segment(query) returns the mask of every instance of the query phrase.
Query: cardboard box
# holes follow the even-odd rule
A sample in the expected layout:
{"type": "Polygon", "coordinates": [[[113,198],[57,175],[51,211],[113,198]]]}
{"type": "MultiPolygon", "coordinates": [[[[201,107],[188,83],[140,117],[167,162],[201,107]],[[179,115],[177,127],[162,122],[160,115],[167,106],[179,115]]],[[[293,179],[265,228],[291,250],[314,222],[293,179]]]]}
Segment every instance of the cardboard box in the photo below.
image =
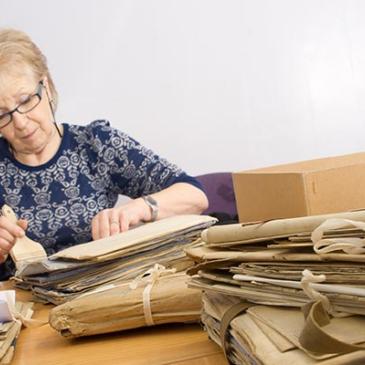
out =
{"type": "Polygon", "coordinates": [[[365,208],[365,152],[348,155],[312,160],[233,173],[233,180],[239,218],[239,222],[249,222],[281,218],[285,218],[328,213],[338,212],[365,208]]]}

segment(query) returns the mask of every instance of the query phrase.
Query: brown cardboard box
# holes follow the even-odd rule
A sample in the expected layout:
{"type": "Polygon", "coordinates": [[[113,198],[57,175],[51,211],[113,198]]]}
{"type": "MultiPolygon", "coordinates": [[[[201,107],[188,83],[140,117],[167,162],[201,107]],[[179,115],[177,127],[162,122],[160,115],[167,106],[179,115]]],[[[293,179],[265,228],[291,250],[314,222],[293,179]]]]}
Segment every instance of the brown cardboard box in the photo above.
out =
{"type": "Polygon", "coordinates": [[[365,208],[365,152],[348,155],[312,160],[233,173],[233,180],[239,218],[240,222],[250,222],[264,220],[330,213],[365,208]]]}

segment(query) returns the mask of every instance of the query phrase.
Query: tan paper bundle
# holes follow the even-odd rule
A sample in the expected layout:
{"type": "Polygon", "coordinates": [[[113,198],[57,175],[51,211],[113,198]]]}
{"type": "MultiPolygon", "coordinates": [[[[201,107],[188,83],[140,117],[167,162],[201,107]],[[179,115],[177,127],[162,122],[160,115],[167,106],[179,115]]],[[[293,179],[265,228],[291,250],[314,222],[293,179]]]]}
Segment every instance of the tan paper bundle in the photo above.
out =
{"type": "Polygon", "coordinates": [[[302,344],[301,335],[305,326],[305,319],[303,314],[300,310],[256,305],[244,304],[237,298],[207,292],[203,296],[203,309],[202,320],[211,338],[219,345],[223,347],[229,363],[238,365],[245,364],[276,365],[288,364],[303,365],[338,365],[361,364],[365,362],[365,351],[358,351],[350,353],[338,354],[338,349],[344,341],[354,344],[365,342],[365,317],[359,317],[337,318],[326,326],[325,330],[331,341],[337,337],[339,346],[329,346],[330,354],[325,347],[327,338],[318,335],[313,331],[312,336],[313,342],[318,344],[317,348],[322,348],[321,354],[309,350],[302,344]]]}
{"type": "Polygon", "coordinates": [[[250,301],[263,304],[301,306],[313,298],[302,290],[301,277],[306,268],[321,278],[320,282],[309,283],[311,287],[320,292],[324,292],[329,298],[336,311],[365,315],[365,273],[360,263],[365,261],[365,223],[361,221],[351,221],[348,217],[362,219],[362,212],[341,213],[330,215],[278,220],[244,227],[233,225],[209,228],[202,233],[203,238],[213,241],[199,247],[186,250],[188,255],[200,263],[190,273],[196,273],[191,282],[192,287],[239,296],[250,301]],[[267,237],[280,236],[289,231],[299,237],[307,236],[311,241],[310,247],[293,247],[289,249],[264,247],[267,237]],[[225,236],[227,240],[240,238],[244,243],[237,241],[229,242],[229,251],[226,247],[225,236]],[[315,228],[313,232],[305,232],[310,225],[315,228]],[[256,247],[258,241],[262,244],[261,248],[256,247]],[[251,243],[247,243],[247,237],[251,239],[251,243]]]}
{"type": "Polygon", "coordinates": [[[365,210],[360,211],[346,212],[293,218],[272,220],[264,222],[249,224],[237,224],[212,227],[202,232],[202,238],[208,245],[225,246],[236,246],[240,244],[244,244],[256,242],[266,241],[278,238],[294,236],[300,234],[311,232],[328,219],[337,219],[337,218],[349,220],[365,222],[365,210]]]}
{"type": "Polygon", "coordinates": [[[51,256],[51,259],[61,259],[82,261],[87,260],[103,261],[122,257],[143,251],[150,248],[155,244],[162,241],[168,241],[179,235],[191,236],[196,237],[196,232],[213,224],[218,220],[209,216],[197,215],[178,215],[145,224],[125,232],[106,238],[70,247],[59,252],[51,256]]]}
{"type": "Polygon", "coordinates": [[[326,283],[342,283],[364,285],[365,283],[365,265],[362,263],[337,262],[336,264],[323,262],[322,263],[308,262],[296,262],[295,264],[284,262],[246,262],[230,268],[232,273],[254,276],[261,276],[266,278],[281,279],[284,277],[288,280],[296,280],[301,281],[303,270],[310,269],[312,273],[317,275],[324,274],[326,277],[326,283]]]}
{"type": "MultiPolygon", "coordinates": [[[[254,303],[269,305],[301,307],[313,299],[303,290],[301,281],[296,281],[268,279],[257,277],[241,277],[237,275],[230,276],[224,273],[208,271],[201,271],[189,281],[189,286],[193,288],[234,296],[254,303]]],[[[365,315],[365,289],[361,288],[317,283],[311,283],[310,288],[319,292],[323,292],[330,301],[334,311],[365,315]]]]}
{"type": "Polygon", "coordinates": [[[61,251],[44,260],[24,264],[17,271],[15,278],[18,286],[32,291],[37,300],[59,304],[106,284],[125,282],[134,278],[144,272],[155,263],[179,270],[184,270],[193,264],[192,260],[186,257],[183,249],[194,244],[200,237],[201,231],[215,223],[216,219],[208,216],[196,215],[179,215],[146,224],[108,238],[74,246],[61,251]]]}
{"type": "Polygon", "coordinates": [[[201,312],[201,294],[199,290],[188,288],[186,283],[188,276],[184,273],[174,273],[170,270],[164,269],[161,265],[157,265],[142,276],[133,281],[105,288],[93,293],[88,293],[55,308],[50,312],[49,321],[50,325],[64,336],[69,338],[92,335],[166,323],[199,321],[201,312]]]}
{"type": "MultiPolygon", "coordinates": [[[[208,294],[251,306],[244,315],[230,322],[228,356],[233,364],[268,364],[273,365],[286,363],[305,364],[365,364],[364,346],[365,334],[362,329],[365,325],[365,274],[362,264],[365,260],[365,234],[364,211],[319,216],[285,219],[250,225],[234,225],[210,228],[201,233],[205,243],[186,251],[198,264],[188,272],[193,276],[188,286],[205,290],[208,294]],[[299,309],[313,303],[305,320],[299,309]],[[269,308],[264,319],[256,308],[269,308]],[[362,315],[339,319],[335,317],[349,314],[362,315]],[[323,327],[331,329],[327,334],[323,327]],[[328,313],[334,318],[331,322],[328,313]]],[[[212,337],[216,340],[222,332],[219,325],[220,319],[204,312],[203,319],[212,337]]]]}
{"type": "Polygon", "coordinates": [[[227,259],[238,262],[279,261],[297,262],[302,261],[311,262],[333,261],[365,262],[365,223],[365,211],[361,211],[275,220],[253,224],[237,224],[212,227],[202,231],[203,246],[186,250],[187,254],[193,259],[198,262],[227,259]],[[313,230],[317,230],[315,236],[311,237],[313,230]]]}

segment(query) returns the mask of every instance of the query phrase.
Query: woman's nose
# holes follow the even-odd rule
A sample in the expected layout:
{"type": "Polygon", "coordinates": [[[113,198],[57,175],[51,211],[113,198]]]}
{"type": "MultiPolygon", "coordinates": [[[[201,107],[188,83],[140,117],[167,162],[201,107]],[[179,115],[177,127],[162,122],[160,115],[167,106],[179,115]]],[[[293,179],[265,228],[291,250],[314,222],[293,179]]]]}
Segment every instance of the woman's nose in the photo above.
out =
{"type": "Polygon", "coordinates": [[[27,119],[26,114],[22,114],[17,111],[15,111],[12,116],[12,122],[14,126],[14,128],[19,129],[24,129],[27,123],[27,119]]]}

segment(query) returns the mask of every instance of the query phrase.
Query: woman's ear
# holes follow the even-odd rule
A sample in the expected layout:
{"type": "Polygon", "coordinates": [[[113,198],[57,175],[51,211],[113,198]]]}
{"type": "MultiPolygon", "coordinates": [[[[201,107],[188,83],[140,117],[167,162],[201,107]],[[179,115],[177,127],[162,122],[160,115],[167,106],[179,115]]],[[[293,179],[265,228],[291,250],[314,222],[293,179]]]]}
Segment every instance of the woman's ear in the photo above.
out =
{"type": "Polygon", "coordinates": [[[44,76],[42,79],[42,83],[46,89],[48,94],[50,94],[50,90],[47,76],[44,76]]]}
{"type": "Polygon", "coordinates": [[[44,76],[42,80],[42,82],[48,97],[50,103],[53,103],[53,96],[50,89],[47,76],[44,76]]]}

